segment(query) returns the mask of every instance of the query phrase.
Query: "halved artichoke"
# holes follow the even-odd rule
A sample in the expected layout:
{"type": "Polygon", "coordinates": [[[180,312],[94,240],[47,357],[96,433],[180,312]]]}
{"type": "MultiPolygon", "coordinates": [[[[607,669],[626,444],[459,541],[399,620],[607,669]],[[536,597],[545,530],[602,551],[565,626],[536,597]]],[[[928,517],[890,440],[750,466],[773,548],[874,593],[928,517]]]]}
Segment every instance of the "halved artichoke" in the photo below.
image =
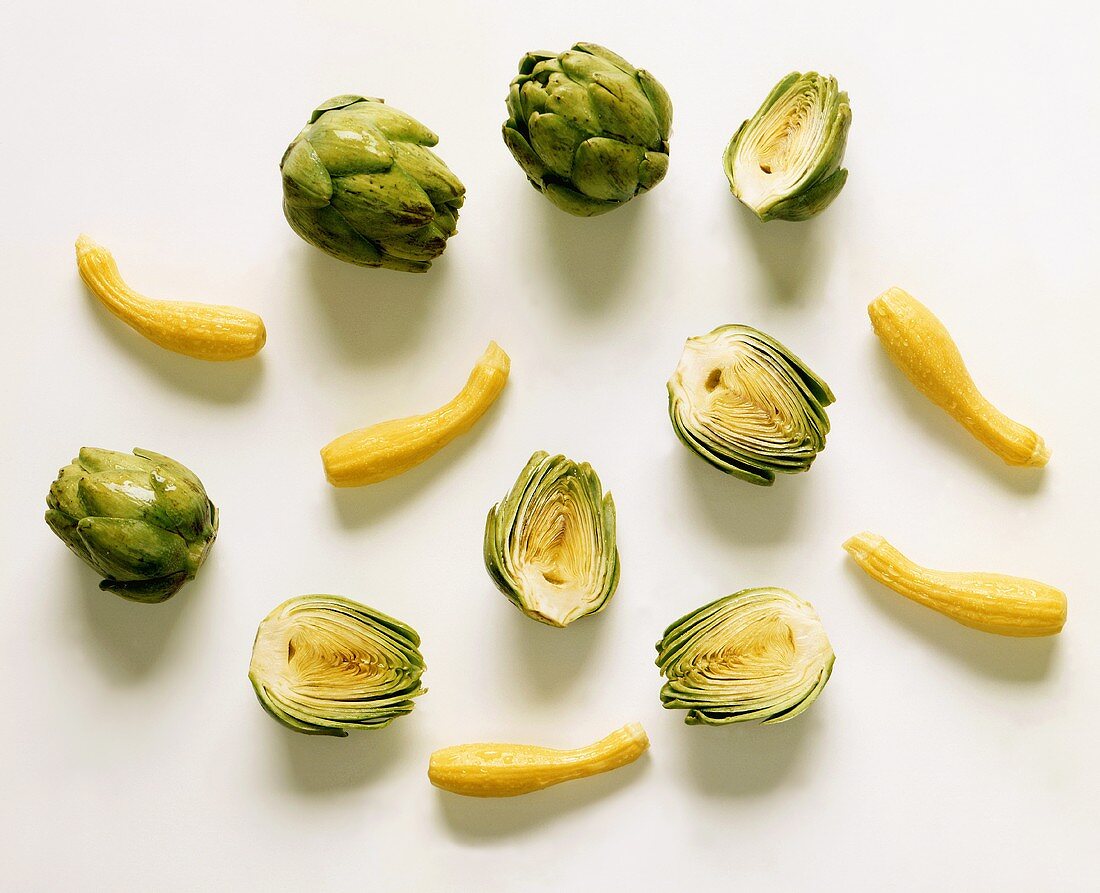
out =
{"type": "Polygon", "coordinates": [[[604,493],[598,476],[588,463],[577,463],[561,455],[539,451],[533,454],[507,497],[490,510],[486,523],[484,549],[486,568],[499,589],[529,618],[560,628],[583,616],[597,613],[606,607],[618,584],[620,568],[616,539],[616,513],[611,493],[604,493]]]}
{"type": "Polygon", "coordinates": [[[417,633],[402,622],[344,597],[329,595],[305,595],[289,599],[273,610],[258,626],[248,675],[262,706],[274,718],[293,730],[309,734],[345,737],[348,729],[379,729],[413,710],[412,699],[426,692],[419,683],[425,668],[417,633]]]}
{"type": "Polygon", "coordinates": [[[742,590],[694,610],[669,626],[656,646],[661,674],[668,680],[659,693],[665,709],[687,709],[685,723],[716,725],[756,720],[766,724],[787,721],[807,709],[822,691],[830,676],[835,656],[814,607],[786,590],[768,587],[742,590]]]}
{"type": "Polygon", "coordinates": [[[729,143],[724,156],[724,166],[732,193],[762,220],[781,219],[795,221],[809,219],[824,210],[840,192],[847,178],[848,170],[841,168],[851,117],[847,93],[839,90],[836,79],[813,73],[792,72],[778,83],[752,118],[744,121],[729,143]]]}
{"type": "Polygon", "coordinates": [[[729,325],[714,329],[710,334],[687,339],[679,364],[668,383],[669,411],[673,428],[683,443],[718,469],[758,485],[772,485],[776,473],[806,472],[824,445],[830,425],[824,408],[835,400],[829,387],[780,342],[751,326],[729,325]]]}

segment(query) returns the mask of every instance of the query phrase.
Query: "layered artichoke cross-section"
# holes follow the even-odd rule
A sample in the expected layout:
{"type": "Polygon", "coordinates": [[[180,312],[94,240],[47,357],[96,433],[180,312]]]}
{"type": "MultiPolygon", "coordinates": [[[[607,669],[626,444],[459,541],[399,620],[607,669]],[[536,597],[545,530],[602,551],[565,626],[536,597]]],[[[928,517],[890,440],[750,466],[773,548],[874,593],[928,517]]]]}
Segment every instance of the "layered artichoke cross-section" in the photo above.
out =
{"type": "Polygon", "coordinates": [[[458,212],[464,201],[465,187],[431,148],[439,143],[436,134],[415,119],[375,98],[343,94],[320,105],[285,153],[281,162],[286,220],[303,239],[331,255],[354,264],[416,272],[427,270],[457,229],[458,212]]]}
{"type": "Polygon", "coordinates": [[[833,651],[814,607],[786,590],[770,587],[744,590],[716,600],[689,613],[668,627],[657,645],[657,664],[667,681],[659,693],[665,708],[686,710],[685,723],[717,725],[749,721],[776,723],[791,719],[807,709],[819,695],[830,677],[834,661],[833,651]]]}
{"type": "Polygon", "coordinates": [[[752,118],[744,121],[729,143],[724,156],[724,167],[732,193],[762,220],[781,219],[795,221],[808,219],[823,211],[838,195],[846,182],[848,171],[841,167],[851,120],[851,112],[847,93],[839,89],[836,79],[813,72],[792,72],[776,85],[752,118]]]}
{"type": "Polygon", "coordinates": [[[679,363],[668,384],[670,419],[679,439],[707,462],[725,472],[756,484],[772,485],[776,474],[807,471],[822,448],[831,425],[824,408],[835,400],[831,390],[807,365],[777,340],[747,325],[728,325],[687,340],[679,363]]]}
{"type": "Polygon", "coordinates": [[[248,675],[261,704],[272,717],[293,730],[307,734],[346,737],[348,730],[381,728],[413,710],[413,699],[427,691],[419,684],[425,669],[418,633],[404,623],[350,599],[332,595],[304,595],[287,600],[272,611],[258,626],[248,675]]]}
{"type": "Polygon", "coordinates": [[[616,541],[616,514],[611,493],[604,493],[599,478],[590,465],[540,451],[533,454],[508,495],[489,511],[485,527],[484,557],[487,570],[500,591],[528,617],[552,626],[563,628],[578,618],[604,610],[615,591],[619,578],[620,564],[616,541]]]}
{"type": "Polygon", "coordinates": [[[667,170],[672,118],[672,104],[663,86],[647,71],[639,69],[605,47],[580,42],[564,53],[529,52],[522,58],[507,99],[508,118],[502,128],[505,143],[533,185],[558,207],[576,216],[595,216],[614,209],[661,182],[667,170]]]}

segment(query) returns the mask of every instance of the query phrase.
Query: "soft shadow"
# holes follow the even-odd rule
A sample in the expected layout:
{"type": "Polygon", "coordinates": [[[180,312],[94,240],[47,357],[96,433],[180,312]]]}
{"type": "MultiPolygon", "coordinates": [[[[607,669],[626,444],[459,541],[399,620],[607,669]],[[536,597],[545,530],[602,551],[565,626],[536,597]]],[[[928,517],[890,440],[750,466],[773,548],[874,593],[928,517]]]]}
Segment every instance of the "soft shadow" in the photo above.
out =
{"type": "Polygon", "coordinates": [[[932,436],[949,444],[952,449],[984,473],[1006,487],[1020,494],[1033,494],[1042,490],[1047,473],[1046,468],[1013,467],[1006,464],[973,437],[943,410],[922,395],[876,344],[877,376],[890,381],[906,415],[930,432],[932,436]]]}
{"type": "Polygon", "coordinates": [[[1011,682],[1038,682],[1047,676],[1057,652],[1057,636],[1030,638],[1005,637],[971,629],[930,609],[912,602],[872,579],[852,561],[846,561],[847,572],[869,601],[899,625],[913,631],[937,650],[981,673],[1011,682]]]}
{"type": "MultiPolygon", "coordinates": [[[[753,245],[754,252],[767,275],[772,300],[790,303],[805,303],[811,296],[805,294],[803,288],[811,271],[815,270],[822,253],[823,231],[820,217],[796,222],[777,220],[762,222],[738,201],[731,204],[731,212],[737,216],[739,225],[748,236],[753,245]]],[[[818,279],[824,275],[824,271],[817,269],[818,279]]]]}
{"type": "Polygon", "coordinates": [[[98,589],[99,576],[75,558],[68,562],[71,568],[63,604],[79,597],[89,635],[83,637],[90,652],[109,676],[122,683],[135,684],[145,677],[160,660],[186,606],[195,599],[203,596],[203,577],[201,573],[167,601],[159,604],[144,604],[126,600],[112,593],[98,589]]]}
{"type": "Polygon", "coordinates": [[[425,331],[427,316],[436,310],[439,291],[445,286],[448,266],[446,255],[440,257],[424,274],[361,267],[338,260],[308,246],[303,246],[314,296],[337,348],[345,358],[364,363],[387,362],[404,356],[425,331]]]}
{"type": "Polygon", "coordinates": [[[618,305],[631,290],[626,280],[635,257],[635,247],[642,229],[642,216],[645,212],[646,196],[639,196],[622,207],[597,217],[579,218],[561,210],[540,196],[538,204],[542,214],[540,243],[550,245],[548,260],[554,272],[567,287],[565,292],[577,310],[594,315],[605,313],[618,305]]]}
{"type": "Polygon", "coordinates": [[[510,630],[513,647],[516,652],[508,663],[509,673],[521,665],[525,670],[527,684],[522,690],[541,700],[546,701],[564,698],[585,676],[585,667],[605,633],[605,628],[611,618],[603,615],[584,617],[562,630],[527,618],[509,603],[502,606],[508,609],[510,630]]]}
{"type": "Polygon", "coordinates": [[[503,411],[499,406],[509,399],[506,391],[476,424],[473,430],[461,436],[421,464],[393,478],[361,487],[337,488],[327,485],[340,522],[346,528],[356,528],[379,521],[401,506],[415,499],[421,491],[429,488],[436,479],[451,472],[451,468],[469,451],[473,449],[486,430],[491,428],[503,411]]]}
{"type": "Polygon", "coordinates": [[[683,729],[682,746],[687,755],[692,781],[700,792],[708,796],[747,797],[765,793],[778,785],[785,779],[815,733],[817,725],[812,705],[807,712],[787,722],[774,725],[738,723],[720,727],[697,726],[683,729]]]}
{"type": "Polygon", "coordinates": [[[812,484],[809,474],[779,475],[771,487],[759,486],[722,473],[685,448],[680,450],[681,473],[687,480],[684,488],[691,492],[706,514],[711,529],[736,542],[771,543],[780,541],[787,535],[797,514],[806,512],[807,491],[812,484]]]}
{"type": "Polygon", "coordinates": [[[496,839],[522,835],[527,832],[537,831],[549,823],[592,803],[610,796],[630,784],[649,766],[648,751],[634,763],[594,777],[567,782],[541,791],[510,798],[472,798],[441,791],[437,792],[439,808],[447,826],[455,836],[472,843],[490,842],[496,839]]]}
{"type": "Polygon", "coordinates": [[[321,796],[333,791],[343,791],[365,785],[388,770],[399,756],[408,751],[410,746],[408,731],[399,720],[382,730],[351,731],[346,738],[306,735],[268,722],[270,733],[279,736],[287,757],[288,778],[292,786],[303,793],[321,796]]]}
{"type": "MultiPolygon", "coordinates": [[[[220,403],[230,403],[240,401],[256,391],[263,377],[263,351],[253,358],[224,362],[215,362],[197,359],[178,354],[155,345],[117,319],[101,306],[95,306],[91,312],[101,330],[123,351],[127,353],[146,369],[161,378],[168,386],[220,403]]],[[[92,296],[88,299],[99,304],[92,296]]]]}

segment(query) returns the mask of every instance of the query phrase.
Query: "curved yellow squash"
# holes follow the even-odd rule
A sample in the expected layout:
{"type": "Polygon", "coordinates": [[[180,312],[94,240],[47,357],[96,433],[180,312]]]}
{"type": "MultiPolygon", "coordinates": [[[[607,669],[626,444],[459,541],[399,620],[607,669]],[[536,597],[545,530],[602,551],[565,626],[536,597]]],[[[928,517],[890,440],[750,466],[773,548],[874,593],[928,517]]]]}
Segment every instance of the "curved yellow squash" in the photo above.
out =
{"type": "Polygon", "coordinates": [[[1009,465],[1039,467],[1047,463],[1051,453],[1042,438],[1032,430],[1004,415],[981,394],[973,381],[953,340],[939,319],[925,306],[903,290],[895,287],[886,291],[868,306],[868,311],[874,330],[893,362],[927,398],[947,412],[978,440],[1009,465]]]}
{"type": "Polygon", "coordinates": [[[338,437],[323,448],[321,454],[327,480],[335,487],[355,487],[374,483],[399,475],[425,461],[454,439],[469,430],[499,396],[508,378],[510,363],[508,355],[494,342],[490,343],[473,369],[465,386],[453,399],[441,407],[426,414],[382,422],[338,437]]]}
{"type": "Polygon", "coordinates": [[[1056,588],[1033,580],[992,573],[938,571],[919,566],[904,556],[881,536],[865,532],[848,539],[842,546],[871,577],[909,599],[939,612],[968,627],[1005,636],[1030,637],[1053,635],[1061,631],[1066,620],[1067,606],[1065,594],[1056,588]]]}
{"type": "Polygon", "coordinates": [[[571,750],[561,750],[526,744],[465,744],[442,749],[432,754],[428,771],[429,779],[434,786],[461,795],[477,797],[508,797],[532,792],[563,782],[607,772],[636,761],[649,746],[648,738],[640,723],[630,723],[591,745],[571,750]]]}
{"type": "Polygon", "coordinates": [[[212,361],[226,361],[252,357],[262,349],[266,341],[266,330],[262,319],[254,313],[232,306],[150,299],[132,290],[122,278],[111,252],[85,235],[80,235],[76,242],[77,265],[82,279],[108,310],[147,339],[168,350],[195,358],[212,361]]]}

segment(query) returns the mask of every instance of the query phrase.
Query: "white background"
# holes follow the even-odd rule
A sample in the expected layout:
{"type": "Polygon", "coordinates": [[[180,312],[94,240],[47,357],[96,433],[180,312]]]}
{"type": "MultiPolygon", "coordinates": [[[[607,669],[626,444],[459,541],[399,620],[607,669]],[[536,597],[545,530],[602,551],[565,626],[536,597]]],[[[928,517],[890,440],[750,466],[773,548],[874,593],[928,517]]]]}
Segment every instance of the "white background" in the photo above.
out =
{"type": "Polygon", "coordinates": [[[24,3],[0,22],[3,332],[2,680],[1,886],[12,890],[627,889],[1096,890],[1099,614],[1096,588],[1098,233],[1096,14],[1064,4],[864,3],[233,3],[24,3]],[[330,259],[297,238],[281,218],[278,158],[317,103],[345,91],[382,96],[441,134],[440,154],[469,188],[457,235],[428,275],[361,269],[330,259]],[[525,49],[561,49],[580,38],[606,44],[664,82],[676,107],[669,177],[653,192],[598,220],[569,218],[531,189],[499,138],[507,86],[525,49]],[[342,593],[400,617],[422,633],[430,693],[390,729],[339,740],[294,735],[263,714],[245,677],[256,623],[280,600],[306,592],[342,593]],[[155,448],[193,467],[222,511],[221,535],[201,575],[164,606],[142,606],[108,595],[41,521],[49,481],[82,445],[155,448]],[[678,443],[667,421],[665,385],[685,338],[731,321],[758,325],[800,353],[837,393],[828,445],[811,472],[759,489],[715,472],[678,443]],[[741,587],[786,586],[816,604],[838,655],[833,680],[808,714],[779,727],[690,728],[659,704],[653,642],[684,611],[741,587]],[[536,448],[592,461],[618,502],[623,581],[608,611],[562,632],[528,621],[494,590],[481,563],[482,518],[536,448]],[[850,180],[834,206],[809,224],[758,223],[729,196],[720,163],[725,141],[783,73],[813,68],[834,74],[851,95],[850,180]],[[1054,456],[1045,472],[1007,468],[914,392],[882,355],[864,306],[894,283],[911,291],[943,318],[988,396],[1046,437],[1054,456]],[[846,559],[839,543],[862,528],[879,532],[927,565],[1015,572],[1064,587],[1071,607],[1059,638],[1018,642],[969,631],[870,582],[846,559]],[[348,428],[432,408],[451,396],[490,337],[511,353],[513,374],[502,398],[471,434],[405,476],[364,490],[336,492],[324,482],[317,449],[348,428]],[[107,315],[77,280],[72,242],[82,230],[113,249],[125,278],[147,294],[237,304],[263,314],[270,340],[259,359],[223,366],[166,354],[107,315]],[[578,745],[637,719],[652,737],[651,754],[623,771],[511,801],[470,801],[435,791],[424,775],[433,748],[475,739],[578,745]]]}

